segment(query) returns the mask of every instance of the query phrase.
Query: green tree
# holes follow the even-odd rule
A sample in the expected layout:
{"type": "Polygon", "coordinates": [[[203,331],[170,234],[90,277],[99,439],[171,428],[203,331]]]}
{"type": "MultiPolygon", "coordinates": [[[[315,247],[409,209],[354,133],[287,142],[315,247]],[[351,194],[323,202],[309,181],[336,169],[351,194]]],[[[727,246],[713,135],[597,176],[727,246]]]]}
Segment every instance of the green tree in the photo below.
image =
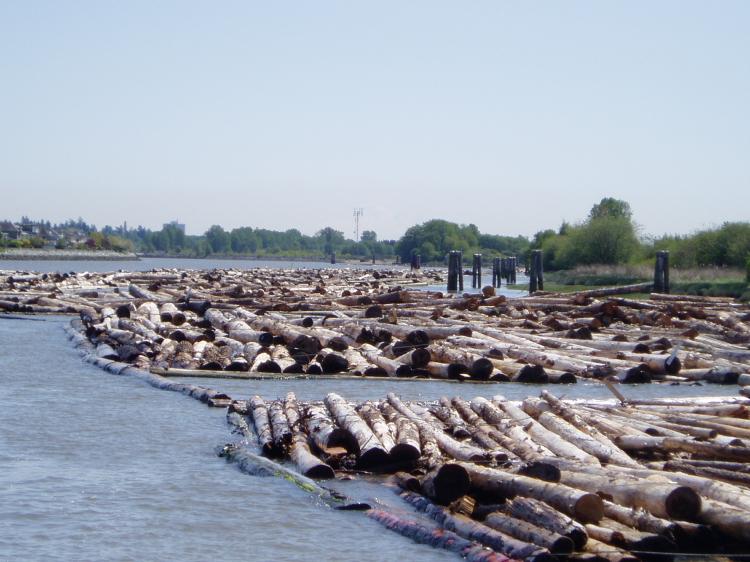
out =
{"type": "Polygon", "coordinates": [[[231,240],[230,236],[221,226],[213,225],[205,234],[206,239],[210,248],[213,253],[228,253],[231,249],[231,240]]]}
{"type": "Polygon", "coordinates": [[[632,212],[629,203],[622,200],[609,197],[605,197],[598,203],[594,205],[590,211],[588,219],[589,221],[607,217],[624,218],[629,221],[632,220],[632,212]]]}

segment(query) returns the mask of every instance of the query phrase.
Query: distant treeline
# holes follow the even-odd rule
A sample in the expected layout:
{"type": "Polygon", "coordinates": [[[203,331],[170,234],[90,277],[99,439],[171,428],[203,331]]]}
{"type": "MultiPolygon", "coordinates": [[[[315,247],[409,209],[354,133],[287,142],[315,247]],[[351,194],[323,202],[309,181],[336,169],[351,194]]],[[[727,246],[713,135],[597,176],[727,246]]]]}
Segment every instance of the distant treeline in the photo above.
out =
{"type": "Polygon", "coordinates": [[[592,207],[586,220],[574,226],[564,222],[557,231],[547,230],[537,232],[532,241],[531,249],[543,249],[545,269],[554,270],[566,270],[579,265],[600,264],[635,264],[647,261],[652,263],[657,250],[670,250],[670,263],[677,268],[710,267],[750,267],[750,222],[728,222],[715,229],[704,230],[688,235],[668,235],[643,239],[639,237],[629,204],[624,201],[611,198],[605,198],[592,207]]]}
{"type": "MultiPolygon", "coordinates": [[[[750,276],[750,222],[725,223],[720,227],[685,235],[668,235],[647,239],[640,237],[628,203],[614,198],[605,198],[592,207],[586,219],[578,224],[563,223],[557,230],[548,229],[537,232],[531,240],[523,236],[505,236],[481,233],[474,224],[461,225],[438,218],[410,227],[399,240],[379,240],[375,231],[365,230],[358,241],[347,239],[341,231],[327,226],[313,235],[306,235],[295,229],[277,231],[246,226],[229,230],[215,224],[202,235],[187,235],[179,225],[171,223],[156,231],[139,226],[135,228],[105,226],[100,230],[80,219],[55,225],[42,221],[40,235],[34,238],[34,245],[44,244],[44,234],[54,232],[59,237],[53,242],[56,247],[80,247],[176,256],[201,257],[215,256],[306,257],[326,258],[333,253],[342,258],[392,260],[398,257],[407,264],[413,254],[419,254],[424,264],[441,264],[450,250],[463,250],[465,261],[469,262],[473,253],[481,253],[488,259],[498,256],[518,256],[520,264],[525,262],[531,249],[543,249],[545,269],[562,270],[589,264],[634,264],[652,262],[657,250],[670,250],[672,265],[679,268],[698,267],[746,267],[750,276]]],[[[5,241],[6,245],[29,244],[23,241],[5,241]]],[[[30,222],[26,216],[22,222],[30,222]]]]}

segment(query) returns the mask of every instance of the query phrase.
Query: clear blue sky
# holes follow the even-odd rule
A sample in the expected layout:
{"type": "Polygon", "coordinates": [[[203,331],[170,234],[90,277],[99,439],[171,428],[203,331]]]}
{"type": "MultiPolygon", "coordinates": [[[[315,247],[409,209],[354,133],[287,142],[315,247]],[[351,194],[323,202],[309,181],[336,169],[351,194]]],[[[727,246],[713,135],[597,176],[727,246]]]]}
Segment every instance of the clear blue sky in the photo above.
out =
{"type": "Polygon", "coordinates": [[[72,1],[0,0],[0,218],[24,215],[56,221],[80,216],[98,225],[123,223],[156,228],[177,217],[196,235],[214,224],[300,230],[309,235],[328,224],[353,236],[353,208],[364,208],[360,229],[376,230],[380,238],[397,238],[410,225],[437,218],[476,224],[482,232],[517,235],[584,219],[593,203],[608,195],[629,201],[644,233],[685,233],[731,220],[750,220],[750,1],[501,2],[379,1],[305,2],[72,1]]]}

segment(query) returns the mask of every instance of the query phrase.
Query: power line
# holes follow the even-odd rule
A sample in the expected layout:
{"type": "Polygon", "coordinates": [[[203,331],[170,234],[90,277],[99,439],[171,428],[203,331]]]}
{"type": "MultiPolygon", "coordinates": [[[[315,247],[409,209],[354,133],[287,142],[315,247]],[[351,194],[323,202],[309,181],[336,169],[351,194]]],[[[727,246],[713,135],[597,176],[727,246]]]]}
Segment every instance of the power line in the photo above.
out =
{"type": "Polygon", "coordinates": [[[353,214],[355,222],[355,242],[359,242],[359,220],[360,218],[363,214],[363,208],[355,208],[353,214]]]}

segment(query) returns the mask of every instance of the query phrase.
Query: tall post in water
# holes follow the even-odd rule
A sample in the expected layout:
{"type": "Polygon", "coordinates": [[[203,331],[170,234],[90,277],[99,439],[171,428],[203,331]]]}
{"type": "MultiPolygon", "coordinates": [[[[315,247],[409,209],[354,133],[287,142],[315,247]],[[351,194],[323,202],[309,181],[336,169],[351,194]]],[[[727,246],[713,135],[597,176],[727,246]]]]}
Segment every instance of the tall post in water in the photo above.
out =
{"type": "Polygon", "coordinates": [[[481,288],[482,268],[482,254],[475,253],[473,256],[472,275],[472,288],[481,288]]]}
{"type": "Polygon", "coordinates": [[[543,290],[543,261],[542,250],[532,250],[530,258],[529,285],[529,292],[532,293],[538,290],[543,290]]]}
{"type": "Polygon", "coordinates": [[[410,262],[411,270],[420,269],[421,267],[421,255],[417,253],[412,253],[410,262]]]}
{"type": "Polygon", "coordinates": [[[463,257],[462,251],[457,251],[458,256],[457,261],[458,259],[458,289],[463,292],[464,288],[464,284],[463,257]]]}
{"type": "Polygon", "coordinates": [[[492,286],[497,288],[501,286],[501,258],[493,258],[492,269],[492,286]]]}
{"type": "Polygon", "coordinates": [[[456,291],[458,287],[458,276],[457,257],[458,251],[450,251],[448,257],[448,268],[447,291],[456,291]]]}
{"type": "Polygon", "coordinates": [[[664,250],[656,252],[655,272],[654,277],[654,285],[653,290],[657,293],[670,293],[669,280],[669,252],[664,250]]]}
{"type": "Polygon", "coordinates": [[[336,256],[335,252],[332,252],[330,258],[330,263],[332,264],[336,264],[336,256]]]}
{"type": "Polygon", "coordinates": [[[537,282],[539,290],[544,290],[543,273],[543,254],[542,250],[537,250],[536,256],[537,262],[537,282]]]}
{"type": "Polygon", "coordinates": [[[516,284],[517,282],[516,276],[517,264],[517,257],[513,257],[509,258],[509,278],[507,283],[512,284],[516,284]]]}

